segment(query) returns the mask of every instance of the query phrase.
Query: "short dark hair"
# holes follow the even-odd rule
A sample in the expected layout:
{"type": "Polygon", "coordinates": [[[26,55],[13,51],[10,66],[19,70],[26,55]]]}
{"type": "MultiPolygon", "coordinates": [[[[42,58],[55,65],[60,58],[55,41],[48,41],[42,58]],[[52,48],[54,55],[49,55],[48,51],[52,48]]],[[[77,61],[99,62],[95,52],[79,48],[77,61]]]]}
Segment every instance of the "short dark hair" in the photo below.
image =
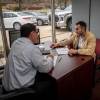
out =
{"type": "Polygon", "coordinates": [[[23,25],[22,25],[20,29],[21,37],[28,37],[32,31],[35,31],[36,33],[36,26],[34,24],[28,23],[23,25]]]}
{"type": "Polygon", "coordinates": [[[79,25],[85,28],[86,31],[87,24],[83,21],[79,21],[75,24],[78,25],[79,25]]]}

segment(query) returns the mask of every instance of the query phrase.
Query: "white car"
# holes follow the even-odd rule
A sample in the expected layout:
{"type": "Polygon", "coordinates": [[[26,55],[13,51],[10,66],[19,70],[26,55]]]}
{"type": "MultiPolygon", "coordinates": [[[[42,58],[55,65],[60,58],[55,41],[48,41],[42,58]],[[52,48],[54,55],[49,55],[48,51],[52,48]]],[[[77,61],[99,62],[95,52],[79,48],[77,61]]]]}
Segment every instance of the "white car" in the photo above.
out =
{"type": "Polygon", "coordinates": [[[31,16],[36,17],[37,21],[37,25],[42,26],[43,25],[47,25],[49,23],[49,19],[47,15],[43,13],[39,12],[27,11],[23,11],[23,13],[25,13],[29,15],[33,15],[31,16]]]}
{"type": "Polygon", "coordinates": [[[4,24],[5,28],[8,29],[12,28],[16,30],[19,30],[21,26],[22,25],[27,23],[31,23],[36,24],[37,22],[36,18],[34,18],[34,17],[30,15],[24,14],[21,12],[3,12],[3,16],[4,24]]]}

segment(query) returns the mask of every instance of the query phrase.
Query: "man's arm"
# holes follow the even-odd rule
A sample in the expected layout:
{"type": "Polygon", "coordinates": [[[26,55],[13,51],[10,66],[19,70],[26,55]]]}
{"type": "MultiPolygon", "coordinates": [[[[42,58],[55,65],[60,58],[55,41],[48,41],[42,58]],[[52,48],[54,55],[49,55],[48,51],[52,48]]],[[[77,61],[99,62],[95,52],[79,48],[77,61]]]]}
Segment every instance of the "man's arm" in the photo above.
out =
{"type": "Polygon", "coordinates": [[[43,56],[39,48],[33,48],[31,55],[32,63],[35,68],[40,72],[43,72],[47,73],[52,70],[53,66],[53,56],[51,55],[49,55],[45,57],[43,56]]]}
{"type": "Polygon", "coordinates": [[[67,45],[70,45],[73,41],[73,39],[75,35],[75,33],[72,33],[69,38],[67,38],[57,43],[53,43],[51,46],[51,48],[63,47],[67,45]]]}
{"type": "Polygon", "coordinates": [[[89,55],[93,56],[95,52],[96,44],[96,37],[95,39],[94,35],[91,35],[87,40],[87,44],[86,48],[78,49],[78,54],[83,55],[89,55]]]}
{"type": "Polygon", "coordinates": [[[94,35],[90,34],[89,38],[88,36],[86,40],[87,41],[86,44],[86,46],[80,49],[75,50],[77,49],[70,49],[69,51],[69,55],[79,54],[80,55],[90,55],[94,57],[95,53],[96,41],[96,39],[94,35]]]}

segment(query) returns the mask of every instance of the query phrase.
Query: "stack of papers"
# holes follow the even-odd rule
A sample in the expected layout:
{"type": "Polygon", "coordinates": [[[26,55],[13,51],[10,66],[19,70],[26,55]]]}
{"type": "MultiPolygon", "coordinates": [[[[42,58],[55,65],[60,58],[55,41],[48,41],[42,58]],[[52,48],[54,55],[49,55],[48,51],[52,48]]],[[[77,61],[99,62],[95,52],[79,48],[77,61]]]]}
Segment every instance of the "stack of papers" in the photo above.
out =
{"type": "Polygon", "coordinates": [[[55,64],[56,66],[58,56],[54,56],[53,64],[55,68],[55,64]]]}
{"type": "Polygon", "coordinates": [[[52,42],[48,41],[45,42],[38,45],[38,46],[40,49],[43,55],[51,54],[50,53],[50,49],[51,51],[50,45],[51,47],[52,42]]]}
{"type": "Polygon", "coordinates": [[[45,42],[43,43],[45,44],[43,44],[45,48],[45,50],[51,50],[51,47],[50,47],[52,43],[53,42],[47,41],[45,42]]]}
{"type": "MultiPolygon", "coordinates": [[[[54,56],[53,63],[54,68],[57,62],[58,56],[56,56],[58,55],[54,56]]],[[[44,59],[47,59],[47,55],[44,55],[44,59]]]]}
{"type": "Polygon", "coordinates": [[[63,54],[68,54],[69,49],[67,47],[65,48],[56,48],[57,53],[58,55],[63,54]]]}

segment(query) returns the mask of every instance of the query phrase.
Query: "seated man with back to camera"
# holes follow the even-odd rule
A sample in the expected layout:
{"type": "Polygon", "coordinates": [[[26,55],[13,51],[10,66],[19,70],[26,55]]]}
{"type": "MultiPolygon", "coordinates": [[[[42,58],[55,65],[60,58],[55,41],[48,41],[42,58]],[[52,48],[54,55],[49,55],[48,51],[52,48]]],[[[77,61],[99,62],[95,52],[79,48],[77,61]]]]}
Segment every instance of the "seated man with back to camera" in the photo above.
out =
{"type": "Polygon", "coordinates": [[[85,22],[84,21],[80,21],[76,23],[75,28],[75,32],[72,33],[70,39],[65,39],[65,40],[58,43],[53,43],[51,46],[51,48],[54,48],[68,45],[69,49],[69,52],[68,53],[70,56],[78,54],[81,55],[89,55],[95,58],[95,53],[96,43],[96,39],[93,33],[92,33],[88,31],[87,30],[87,26],[85,22]]]}
{"type": "Polygon", "coordinates": [[[40,98],[44,100],[48,99],[49,100],[55,100],[56,96],[56,83],[54,79],[46,73],[49,73],[53,68],[53,56],[51,55],[47,55],[47,58],[44,58],[39,48],[35,45],[38,41],[38,35],[37,30],[35,25],[29,23],[21,26],[20,33],[21,31],[21,37],[14,41],[14,43],[12,44],[10,52],[8,58],[7,63],[4,69],[4,74],[2,80],[3,86],[5,91],[7,92],[27,87],[32,88],[37,91],[38,97],[39,98],[40,98]],[[41,72],[43,73],[38,73],[41,72]]]}

